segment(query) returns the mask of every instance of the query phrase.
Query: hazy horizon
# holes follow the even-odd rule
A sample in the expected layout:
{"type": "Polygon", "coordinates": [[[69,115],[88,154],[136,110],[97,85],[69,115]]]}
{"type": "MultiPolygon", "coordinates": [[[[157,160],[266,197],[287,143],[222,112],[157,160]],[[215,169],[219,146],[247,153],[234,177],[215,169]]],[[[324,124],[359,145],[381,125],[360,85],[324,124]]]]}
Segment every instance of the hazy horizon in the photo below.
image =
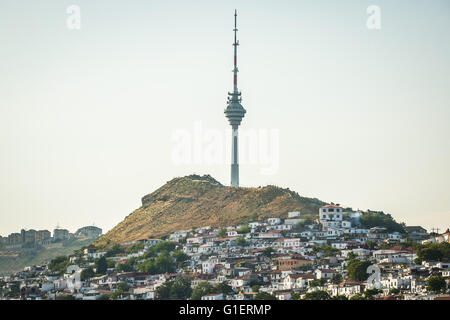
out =
{"type": "MultiPolygon", "coordinates": [[[[227,145],[229,124],[224,115],[227,93],[232,89],[233,39],[233,12],[238,9],[239,49],[239,87],[247,113],[240,127],[241,132],[278,132],[277,170],[269,174],[262,173],[260,164],[245,163],[246,143],[241,144],[240,182],[242,186],[255,187],[271,184],[296,191],[301,195],[357,209],[383,211],[390,214],[399,222],[444,230],[450,226],[450,89],[450,2],[443,0],[430,2],[398,0],[358,1],[309,0],[301,1],[173,1],[169,2],[85,0],[33,2],[21,0],[7,0],[0,3],[0,213],[0,235],[4,236],[22,229],[53,229],[56,224],[73,232],[82,226],[95,224],[106,232],[139,207],[141,198],[175,177],[193,174],[208,174],[228,186],[230,170],[225,151],[224,163],[201,163],[179,164],[174,162],[174,132],[190,132],[195,140],[196,125],[201,124],[203,132],[215,132],[227,145]],[[367,29],[367,9],[371,4],[381,8],[381,30],[367,29]],[[71,30],[67,27],[68,9],[72,4],[81,8],[81,30],[71,30]]],[[[200,135],[202,143],[209,138],[200,135]]]]}

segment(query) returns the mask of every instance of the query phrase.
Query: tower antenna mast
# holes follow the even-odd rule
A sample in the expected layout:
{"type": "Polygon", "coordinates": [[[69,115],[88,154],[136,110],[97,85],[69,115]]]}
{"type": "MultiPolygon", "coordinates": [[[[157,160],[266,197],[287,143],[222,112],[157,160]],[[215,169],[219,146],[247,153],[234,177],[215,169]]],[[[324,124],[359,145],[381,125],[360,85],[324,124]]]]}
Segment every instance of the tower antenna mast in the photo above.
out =
{"type": "Polygon", "coordinates": [[[237,25],[237,10],[235,10],[234,19],[234,30],[233,28],[234,34],[234,44],[233,42],[234,50],[234,67],[233,71],[234,75],[234,93],[238,93],[237,84],[237,73],[239,72],[237,66],[237,46],[239,46],[239,43],[237,39],[237,30],[238,32],[237,25]]]}

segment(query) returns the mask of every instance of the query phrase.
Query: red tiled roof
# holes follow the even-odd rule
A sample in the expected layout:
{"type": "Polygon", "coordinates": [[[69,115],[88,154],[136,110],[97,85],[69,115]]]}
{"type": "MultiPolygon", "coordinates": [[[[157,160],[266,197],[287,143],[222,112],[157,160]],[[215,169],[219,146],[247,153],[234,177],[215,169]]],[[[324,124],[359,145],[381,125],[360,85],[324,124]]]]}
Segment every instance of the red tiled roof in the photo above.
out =
{"type": "Polygon", "coordinates": [[[352,286],[357,285],[361,285],[361,282],[352,280],[344,280],[338,285],[343,286],[349,285],[352,286]]]}
{"type": "Polygon", "coordinates": [[[402,251],[413,252],[412,248],[400,246],[395,246],[390,249],[391,250],[398,251],[402,251]]]}
{"type": "Polygon", "coordinates": [[[305,275],[303,274],[289,274],[288,276],[291,278],[296,279],[301,278],[305,275]]]}
{"type": "Polygon", "coordinates": [[[326,273],[336,273],[337,271],[333,269],[320,269],[321,272],[326,273]]]}
{"type": "Polygon", "coordinates": [[[341,208],[341,207],[337,205],[333,205],[329,204],[329,205],[322,206],[321,208],[341,208]]]}

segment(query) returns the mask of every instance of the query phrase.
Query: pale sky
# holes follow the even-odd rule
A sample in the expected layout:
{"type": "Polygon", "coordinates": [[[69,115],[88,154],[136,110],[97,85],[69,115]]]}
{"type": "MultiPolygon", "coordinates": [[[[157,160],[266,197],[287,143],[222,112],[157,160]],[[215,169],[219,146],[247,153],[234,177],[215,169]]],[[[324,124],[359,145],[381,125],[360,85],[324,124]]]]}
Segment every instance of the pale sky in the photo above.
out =
{"type": "Polygon", "coordinates": [[[450,3],[446,0],[421,1],[401,0],[215,1],[178,1],[48,0],[44,1],[0,0],[0,236],[23,229],[52,229],[58,224],[72,231],[93,223],[107,231],[140,205],[140,199],[174,177],[192,174],[210,174],[224,184],[229,184],[230,164],[178,164],[173,161],[174,133],[181,130],[194,132],[197,122],[205,129],[225,133],[229,126],[223,112],[228,91],[232,89],[233,11],[238,9],[239,39],[239,87],[247,113],[239,130],[276,130],[279,135],[279,169],[271,175],[263,174],[259,164],[240,165],[241,186],[276,185],[294,190],[302,195],[361,209],[382,210],[393,215],[398,222],[443,230],[450,226],[450,42],[450,3]],[[377,5],[381,10],[381,30],[369,30],[366,25],[368,5],[377,5]],[[68,30],[66,8],[77,4],[81,10],[81,30],[68,30]]]}

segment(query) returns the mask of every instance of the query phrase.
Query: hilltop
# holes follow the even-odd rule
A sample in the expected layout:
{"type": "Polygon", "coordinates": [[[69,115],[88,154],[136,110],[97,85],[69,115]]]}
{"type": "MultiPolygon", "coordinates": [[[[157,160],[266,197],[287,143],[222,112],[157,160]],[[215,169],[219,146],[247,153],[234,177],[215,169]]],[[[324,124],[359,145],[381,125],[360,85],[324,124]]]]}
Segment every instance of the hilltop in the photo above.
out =
{"type": "Polygon", "coordinates": [[[142,206],[129,215],[115,227],[96,241],[95,245],[104,246],[113,243],[122,243],[152,237],[160,237],[178,230],[188,230],[205,226],[219,227],[243,223],[253,220],[260,220],[270,217],[287,217],[288,211],[301,211],[303,216],[317,217],[318,209],[326,203],[317,199],[302,197],[295,192],[290,190],[269,185],[264,187],[253,188],[225,186],[209,175],[192,175],[183,177],[174,178],[152,193],[142,197],[142,206]]]}

